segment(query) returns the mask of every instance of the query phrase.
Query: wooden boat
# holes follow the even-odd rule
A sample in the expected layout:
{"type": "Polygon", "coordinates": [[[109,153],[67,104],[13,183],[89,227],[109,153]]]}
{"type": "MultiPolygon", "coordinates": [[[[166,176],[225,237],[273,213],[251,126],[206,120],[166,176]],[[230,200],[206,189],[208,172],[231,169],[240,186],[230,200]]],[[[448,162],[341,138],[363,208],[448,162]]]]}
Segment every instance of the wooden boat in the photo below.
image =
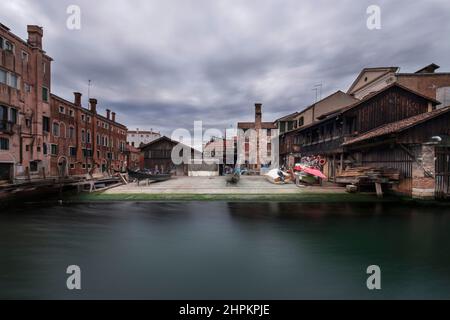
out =
{"type": "Polygon", "coordinates": [[[239,182],[240,178],[240,174],[235,172],[236,173],[229,174],[226,176],[226,180],[227,184],[237,184],[239,182]]]}
{"type": "Polygon", "coordinates": [[[139,171],[134,171],[130,170],[129,169],[128,174],[131,179],[135,179],[139,181],[144,180],[156,181],[156,182],[168,180],[171,178],[171,174],[150,174],[145,172],[139,171]]]}

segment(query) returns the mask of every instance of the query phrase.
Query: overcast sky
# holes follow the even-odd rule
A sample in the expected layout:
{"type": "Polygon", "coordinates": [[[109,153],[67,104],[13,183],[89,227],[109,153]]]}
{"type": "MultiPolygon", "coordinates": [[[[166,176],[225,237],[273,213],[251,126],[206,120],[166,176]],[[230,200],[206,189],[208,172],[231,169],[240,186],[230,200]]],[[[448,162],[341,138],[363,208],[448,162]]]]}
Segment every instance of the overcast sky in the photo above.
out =
{"type": "Polygon", "coordinates": [[[99,99],[99,110],[110,108],[118,113],[117,119],[131,128],[154,129],[169,135],[174,128],[192,129],[194,120],[203,120],[205,127],[225,128],[239,121],[253,121],[254,102],[263,102],[263,121],[271,121],[283,115],[300,110],[315,101],[314,84],[323,83],[323,97],[337,90],[346,90],[363,67],[386,66],[400,66],[402,71],[415,71],[423,66],[433,62],[441,66],[440,71],[450,71],[450,0],[409,1],[405,0],[370,1],[280,0],[263,1],[207,0],[127,0],[122,1],[2,0],[0,4],[0,22],[8,26],[12,32],[26,39],[26,24],[36,24],[44,27],[44,48],[54,60],[52,67],[52,92],[71,101],[73,91],[83,92],[86,106],[88,79],[92,80],[91,96],[99,99]],[[81,7],[81,30],[66,29],[66,9],[71,3],[81,7]],[[367,7],[372,4],[381,6],[381,30],[367,30],[367,7]]]}

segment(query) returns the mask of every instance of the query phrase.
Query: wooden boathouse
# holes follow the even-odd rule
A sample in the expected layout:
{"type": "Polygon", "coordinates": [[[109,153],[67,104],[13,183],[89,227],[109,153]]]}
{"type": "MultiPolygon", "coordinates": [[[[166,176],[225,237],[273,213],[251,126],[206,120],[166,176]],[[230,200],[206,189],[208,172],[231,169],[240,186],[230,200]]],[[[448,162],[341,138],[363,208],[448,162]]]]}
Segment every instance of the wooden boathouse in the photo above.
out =
{"type": "Polygon", "coordinates": [[[399,183],[392,186],[395,191],[415,197],[426,198],[450,196],[449,183],[450,129],[450,108],[435,109],[439,102],[396,83],[393,84],[371,94],[356,103],[332,113],[324,115],[314,123],[291,133],[294,144],[298,146],[302,157],[314,156],[327,159],[323,169],[331,181],[338,182],[339,175],[349,168],[360,167],[368,167],[396,169],[401,177],[399,183]]]}

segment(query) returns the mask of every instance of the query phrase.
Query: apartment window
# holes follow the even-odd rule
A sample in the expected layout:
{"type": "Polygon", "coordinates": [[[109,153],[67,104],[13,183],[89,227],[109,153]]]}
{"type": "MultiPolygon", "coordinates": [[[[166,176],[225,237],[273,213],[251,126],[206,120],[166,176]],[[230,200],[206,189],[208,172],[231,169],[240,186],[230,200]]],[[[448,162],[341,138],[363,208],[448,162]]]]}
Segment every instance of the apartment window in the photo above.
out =
{"type": "Polygon", "coordinates": [[[82,149],[83,157],[92,157],[92,150],[90,149],[82,149]]]}
{"type": "Polygon", "coordinates": [[[55,122],[53,124],[53,128],[52,130],[53,134],[55,137],[59,137],[60,133],[60,127],[59,123],[55,122]]]}
{"type": "Polygon", "coordinates": [[[50,132],[50,118],[45,116],[43,116],[43,120],[42,124],[43,128],[42,126],[44,132],[50,132]]]}
{"type": "Polygon", "coordinates": [[[1,36],[0,38],[0,49],[3,49],[4,44],[4,40],[1,36]]]}
{"type": "Polygon", "coordinates": [[[8,72],[6,76],[6,84],[11,87],[18,89],[19,89],[19,81],[18,76],[12,73],[8,72]]]}
{"type": "Polygon", "coordinates": [[[21,57],[23,62],[28,62],[28,53],[24,51],[21,52],[21,57]]]}
{"type": "Polygon", "coordinates": [[[84,123],[85,119],[85,115],[83,113],[81,116],[81,119],[84,123]]]}
{"type": "Polygon", "coordinates": [[[96,139],[97,145],[100,145],[101,143],[101,139],[99,134],[97,134],[96,139]]]}
{"type": "Polygon", "coordinates": [[[89,129],[87,132],[86,138],[86,142],[88,143],[91,143],[91,133],[89,129]]]}
{"type": "Polygon", "coordinates": [[[43,73],[46,74],[47,64],[46,62],[43,62],[43,73]]]}
{"type": "Polygon", "coordinates": [[[304,117],[300,117],[298,121],[298,126],[300,127],[304,125],[304,117]]]}
{"type": "Polygon", "coordinates": [[[75,138],[75,128],[71,126],[69,128],[69,138],[71,139],[75,138]]]}
{"type": "Polygon", "coordinates": [[[48,102],[49,98],[49,95],[48,88],[44,87],[42,87],[42,99],[44,102],[48,102]]]}
{"type": "Polygon", "coordinates": [[[37,172],[38,170],[38,161],[31,161],[30,164],[30,172],[37,172]]]}
{"type": "Polygon", "coordinates": [[[3,70],[0,69],[0,83],[6,84],[7,80],[7,72],[3,70]]]}
{"type": "Polygon", "coordinates": [[[51,155],[57,155],[58,153],[58,145],[54,144],[51,144],[51,155]]]}
{"type": "Polygon", "coordinates": [[[48,151],[48,148],[46,143],[44,143],[43,146],[43,154],[46,155],[47,155],[48,151]]]}
{"type": "Polygon", "coordinates": [[[24,83],[24,88],[25,92],[30,93],[31,91],[31,85],[27,83],[24,83]]]}
{"type": "Polygon", "coordinates": [[[3,49],[7,51],[14,52],[14,46],[10,41],[6,40],[5,40],[3,45],[3,49]]]}
{"type": "Polygon", "coordinates": [[[81,138],[82,142],[85,142],[86,138],[85,131],[84,128],[81,132],[81,138]]]}
{"type": "Polygon", "coordinates": [[[25,126],[28,128],[32,127],[31,126],[31,119],[27,119],[29,118],[25,119],[25,126]]]}
{"type": "Polygon", "coordinates": [[[9,150],[9,139],[5,138],[0,138],[0,150],[9,150]]]}
{"type": "Polygon", "coordinates": [[[75,169],[75,164],[74,163],[70,163],[70,169],[75,169]]]}
{"type": "Polygon", "coordinates": [[[91,117],[89,116],[86,117],[88,123],[92,122],[91,121],[91,117]]]}
{"type": "Polygon", "coordinates": [[[97,150],[97,158],[100,158],[100,152],[101,151],[97,150]]]}
{"type": "Polygon", "coordinates": [[[0,128],[2,128],[1,126],[6,122],[13,123],[11,124],[16,124],[17,122],[17,110],[13,108],[9,108],[5,106],[0,106],[0,128]]]}
{"type": "Polygon", "coordinates": [[[64,106],[60,106],[59,108],[59,112],[63,114],[65,114],[65,107],[64,106]]]}
{"type": "Polygon", "coordinates": [[[72,157],[76,157],[77,151],[76,152],[76,147],[69,147],[69,155],[72,157]]]}
{"type": "Polygon", "coordinates": [[[69,109],[69,115],[72,117],[74,117],[74,110],[73,109],[69,109]]]}
{"type": "Polygon", "coordinates": [[[85,169],[86,169],[86,164],[82,164],[82,168],[85,169]]]}
{"type": "Polygon", "coordinates": [[[13,108],[10,108],[10,116],[9,121],[14,124],[18,123],[17,122],[17,110],[13,108]]]}
{"type": "Polygon", "coordinates": [[[106,146],[107,148],[108,144],[108,137],[104,137],[104,146],[106,146]]]}

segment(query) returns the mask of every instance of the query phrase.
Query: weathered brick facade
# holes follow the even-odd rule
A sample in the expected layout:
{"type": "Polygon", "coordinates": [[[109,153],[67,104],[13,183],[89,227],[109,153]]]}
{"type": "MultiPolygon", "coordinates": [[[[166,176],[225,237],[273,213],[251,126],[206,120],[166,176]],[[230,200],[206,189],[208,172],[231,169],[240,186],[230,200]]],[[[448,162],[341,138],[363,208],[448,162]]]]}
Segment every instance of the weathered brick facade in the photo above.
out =
{"type": "Polygon", "coordinates": [[[116,170],[121,169],[126,161],[124,152],[126,141],[126,127],[116,122],[114,112],[105,118],[97,114],[95,108],[86,109],[81,106],[81,94],[76,94],[74,103],[70,102],[51,94],[51,67],[52,59],[42,49],[43,28],[36,26],[27,26],[28,40],[24,41],[15,35],[5,26],[0,24],[0,182],[47,178],[53,176],[83,174],[95,168],[105,171],[110,168],[116,170]],[[101,144],[95,139],[99,133],[101,144]],[[86,142],[88,131],[91,139],[86,142]],[[92,150],[91,153],[83,150],[92,150]]]}
{"type": "Polygon", "coordinates": [[[50,163],[50,175],[76,175],[88,173],[97,173],[126,170],[126,127],[116,122],[116,115],[108,110],[106,116],[102,116],[97,113],[97,99],[90,99],[90,108],[88,109],[81,106],[81,93],[75,92],[74,102],[72,103],[54,95],[51,96],[51,120],[49,153],[51,158],[50,163]],[[56,151],[55,155],[52,151],[56,151]]]}

